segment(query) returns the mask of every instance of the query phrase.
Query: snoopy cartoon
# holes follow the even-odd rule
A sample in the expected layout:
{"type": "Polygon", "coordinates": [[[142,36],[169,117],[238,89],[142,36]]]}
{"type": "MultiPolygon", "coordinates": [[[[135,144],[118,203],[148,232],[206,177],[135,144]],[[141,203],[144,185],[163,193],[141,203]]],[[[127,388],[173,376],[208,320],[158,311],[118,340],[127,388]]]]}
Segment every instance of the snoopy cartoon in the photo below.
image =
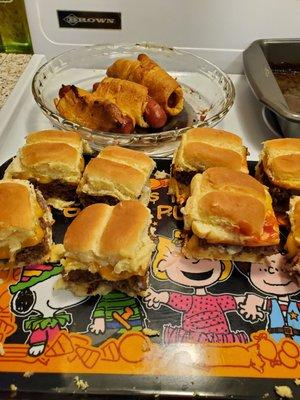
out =
{"type": "Polygon", "coordinates": [[[21,317],[28,316],[23,322],[23,330],[29,333],[27,340],[29,347],[28,353],[32,356],[40,356],[44,351],[48,342],[54,339],[59,333],[62,330],[72,323],[72,315],[64,310],[79,304],[85,301],[88,298],[80,298],[65,290],[54,290],[54,285],[59,278],[63,267],[59,264],[38,264],[33,265],[25,266],[20,276],[19,282],[9,287],[10,292],[13,296],[11,302],[11,309],[14,314],[21,317]]]}

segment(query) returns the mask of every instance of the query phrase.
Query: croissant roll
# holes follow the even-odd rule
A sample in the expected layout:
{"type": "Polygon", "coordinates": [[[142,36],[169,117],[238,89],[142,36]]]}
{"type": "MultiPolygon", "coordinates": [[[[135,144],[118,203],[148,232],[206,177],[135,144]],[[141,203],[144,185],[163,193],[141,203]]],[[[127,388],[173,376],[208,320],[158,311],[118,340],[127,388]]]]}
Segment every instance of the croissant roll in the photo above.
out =
{"type": "Polygon", "coordinates": [[[93,130],[101,130],[109,132],[126,133],[131,133],[135,127],[130,117],[122,113],[120,109],[114,104],[108,100],[100,101],[94,98],[93,94],[72,85],[62,86],[59,92],[60,99],[54,99],[55,106],[62,117],[93,130]]]}
{"type": "Polygon", "coordinates": [[[168,115],[174,116],[178,114],[182,111],[184,102],[182,89],[178,82],[157,64],[145,54],[140,54],[137,60],[120,59],[114,62],[107,70],[107,75],[110,77],[124,79],[141,84],[147,87],[150,95],[155,101],[157,101],[168,115]]]}
{"type": "Polygon", "coordinates": [[[145,110],[148,102],[148,90],[146,87],[136,83],[121,79],[111,78],[104,78],[97,86],[96,90],[93,92],[93,96],[101,101],[107,100],[117,105],[122,112],[129,116],[133,122],[141,127],[146,128],[149,126],[143,116],[145,110]]]}

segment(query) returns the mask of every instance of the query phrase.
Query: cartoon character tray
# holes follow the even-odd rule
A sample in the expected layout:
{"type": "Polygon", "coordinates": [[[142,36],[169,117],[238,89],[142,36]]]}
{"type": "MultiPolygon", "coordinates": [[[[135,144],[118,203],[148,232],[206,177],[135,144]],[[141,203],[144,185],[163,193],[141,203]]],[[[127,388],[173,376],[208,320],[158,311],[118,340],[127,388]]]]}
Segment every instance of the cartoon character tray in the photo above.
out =
{"type": "MultiPolygon", "coordinates": [[[[124,399],[136,396],[197,396],[205,398],[260,399],[276,399],[275,386],[288,385],[292,391],[295,399],[300,397],[300,389],[293,380],[300,377],[300,305],[299,288],[282,269],[284,255],[278,254],[268,258],[269,265],[198,260],[188,260],[180,254],[182,217],[168,195],[168,179],[152,179],[151,207],[157,247],[152,259],[149,296],[144,299],[132,298],[117,292],[100,297],[78,298],[63,290],[52,290],[60,275],[61,266],[57,264],[33,265],[11,271],[0,270],[0,397],[17,396],[21,398],[66,398],[70,394],[81,399],[85,395],[119,396],[124,399]]],[[[54,242],[61,242],[66,228],[76,213],[76,209],[63,214],[55,213],[54,242]]],[[[169,170],[171,160],[158,160],[158,170],[169,170]]]]}

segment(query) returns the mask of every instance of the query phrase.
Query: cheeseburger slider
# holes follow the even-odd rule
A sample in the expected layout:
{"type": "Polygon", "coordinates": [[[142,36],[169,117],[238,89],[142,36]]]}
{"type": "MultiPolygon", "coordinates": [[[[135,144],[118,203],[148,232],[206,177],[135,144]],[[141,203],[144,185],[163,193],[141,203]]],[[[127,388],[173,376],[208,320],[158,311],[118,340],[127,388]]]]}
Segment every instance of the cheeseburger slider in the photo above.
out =
{"type": "Polygon", "coordinates": [[[266,188],[252,177],[247,174],[224,167],[208,168],[203,174],[196,174],[191,183],[191,195],[183,209],[185,229],[190,231],[186,240],[183,251],[186,256],[197,259],[205,258],[212,259],[246,261],[258,261],[267,255],[275,253],[279,242],[279,231],[276,219],[273,212],[271,198],[266,188]]]}
{"type": "Polygon", "coordinates": [[[8,180],[0,180],[0,255],[1,263],[10,262],[17,265],[37,263],[47,260],[50,254],[50,247],[52,243],[52,231],[51,226],[53,222],[51,213],[41,193],[32,186],[28,181],[22,180],[8,180]]]}
{"type": "Polygon", "coordinates": [[[248,173],[247,160],[246,161],[247,150],[244,146],[240,137],[232,133],[211,128],[193,128],[184,133],[178,149],[174,154],[171,170],[171,176],[169,190],[169,194],[175,195],[175,201],[180,205],[184,204],[190,194],[190,182],[195,174],[204,172],[207,168],[214,167],[227,167],[241,172],[248,173]]]}
{"type": "Polygon", "coordinates": [[[149,178],[155,166],[155,162],[149,157],[141,152],[128,149],[116,146],[108,146],[102,150],[100,154],[95,158],[91,159],[86,167],[78,187],[77,192],[81,203],[85,206],[95,203],[106,203],[110,205],[114,205],[123,200],[138,199],[146,205],[148,204],[150,196],[149,178]]]}
{"type": "Polygon", "coordinates": [[[119,290],[132,295],[142,294],[147,288],[148,274],[148,266],[154,246],[148,235],[151,219],[150,210],[140,202],[135,200],[123,201],[114,206],[110,206],[106,204],[94,204],[81,211],[68,227],[64,238],[65,258],[62,262],[64,266],[63,278],[64,286],[80,296],[90,294],[104,294],[112,290],[119,290]]]}
{"type": "Polygon", "coordinates": [[[76,190],[84,168],[84,161],[82,156],[83,148],[83,142],[79,133],[75,132],[70,132],[46,130],[29,134],[26,139],[26,143],[19,151],[17,155],[7,169],[5,173],[5,178],[22,179],[27,179],[35,185],[42,193],[48,204],[59,209],[72,205],[74,203],[76,195],[76,190]]]}
{"type": "Polygon", "coordinates": [[[288,236],[287,241],[285,247],[288,253],[288,257],[290,261],[287,267],[292,272],[296,272],[300,281],[300,274],[299,276],[300,270],[300,196],[293,196],[290,201],[290,208],[288,213],[289,217],[291,230],[288,236]]]}
{"type": "Polygon", "coordinates": [[[256,169],[256,178],[260,180],[264,185],[268,186],[273,201],[273,205],[275,212],[281,214],[286,212],[289,208],[289,200],[292,195],[300,196],[300,139],[292,138],[283,138],[281,139],[275,139],[264,142],[263,148],[260,156],[260,160],[256,169]]]}

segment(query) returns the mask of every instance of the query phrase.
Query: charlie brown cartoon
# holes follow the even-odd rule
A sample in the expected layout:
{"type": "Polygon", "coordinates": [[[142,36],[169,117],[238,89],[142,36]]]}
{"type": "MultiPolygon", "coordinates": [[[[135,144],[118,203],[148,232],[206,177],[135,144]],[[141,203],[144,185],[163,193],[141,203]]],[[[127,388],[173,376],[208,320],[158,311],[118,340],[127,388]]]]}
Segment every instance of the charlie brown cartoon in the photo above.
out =
{"type": "Polygon", "coordinates": [[[212,342],[227,343],[238,342],[242,343],[248,341],[248,335],[243,331],[232,331],[225,313],[238,311],[238,304],[244,301],[244,296],[234,296],[230,294],[222,294],[214,295],[209,293],[207,289],[218,282],[226,279],[230,276],[232,269],[232,264],[228,262],[189,259],[183,256],[178,245],[177,247],[170,239],[160,236],[157,251],[153,266],[153,274],[160,279],[166,279],[186,287],[194,288],[194,294],[187,294],[169,290],[165,291],[156,291],[151,287],[144,300],[148,308],[158,309],[163,305],[182,313],[181,326],[164,325],[163,332],[163,339],[165,344],[177,342],[212,342]]]}
{"type": "Polygon", "coordinates": [[[285,265],[287,261],[286,255],[278,253],[265,258],[265,264],[255,263],[236,263],[239,270],[248,278],[249,282],[263,294],[268,296],[262,296],[251,293],[247,294],[245,302],[241,305],[240,312],[244,318],[254,321],[259,319],[262,320],[267,317],[267,323],[266,328],[275,340],[278,341],[282,338],[287,337],[293,339],[300,344],[300,301],[293,299],[292,295],[296,295],[300,289],[298,285],[291,277],[285,269],[285,265]]]}

